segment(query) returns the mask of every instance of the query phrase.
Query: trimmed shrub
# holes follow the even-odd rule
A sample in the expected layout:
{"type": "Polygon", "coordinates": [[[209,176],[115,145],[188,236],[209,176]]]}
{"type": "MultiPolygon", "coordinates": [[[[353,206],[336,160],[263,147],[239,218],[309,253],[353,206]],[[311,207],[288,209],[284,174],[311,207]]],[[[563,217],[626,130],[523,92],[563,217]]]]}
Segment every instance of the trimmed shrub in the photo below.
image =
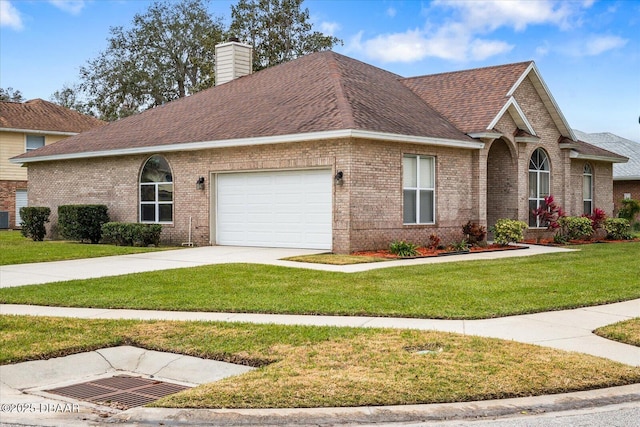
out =
{"type": "Polygon", "coordinates": [[[102,225],[109,221],[108,210],[107,205],[63,205],[58,207],[58,224],[60,236],[66,239],[80,241],[89,241],[93,244],[97,244],[101,240],[102,234],[102,225]]]}
{"type": "Polygon", "coordinates": [[[128,223],[118,222],[109,222],[102,225],[102,232],[103,240],[108,243],[112,243],[121,246],[138,246],[145,247],[150,245],[159,246],[161,232],[163,227],[159,224],[128,223]]]}
{"type": "Polygon", "coordinates": [[[622,218],[607,218],[604,222],[604,228],[607,233],[607,239],[616,240],[627,240],[632,239],[630,222],[626,219],[622,218]]]}
{"type": "Polygon", "coordinates": [[[561,217],[558,221],[560,228],[559,234],[561,235],[563,239],[570,240],[578,240],[588,238],[595,232],[592,226],[593,222],[589,217],[583,216],[581,217],[561,217]]]}
{"type": "Polygon", "coordinates": [[[403,241],[395,241],[390,244],[390,252],[395,255],[402,257],[410,257],[418,255],[417,246],[411,243],[403,241]]]}
{"type": "Polygon", "coordinates": [[[22,220],[21,225],[21,233],[24,237],[28,237],[35,241],[43,241],[46,233],[45,223],[49,223],[49,218],[51,211],[49,207],[22,207],[20,210],[20,215],[22,220]]]}
{"type": "Polygon", "coordinates": [[[510,243],[516,243],[522,241],[524,238],[524,230],[528,228],[528,226],[525,222],[511,219],[499,219],[491,229],[494,234],[494,242],[501,245],[507,245],[510,243]]]}

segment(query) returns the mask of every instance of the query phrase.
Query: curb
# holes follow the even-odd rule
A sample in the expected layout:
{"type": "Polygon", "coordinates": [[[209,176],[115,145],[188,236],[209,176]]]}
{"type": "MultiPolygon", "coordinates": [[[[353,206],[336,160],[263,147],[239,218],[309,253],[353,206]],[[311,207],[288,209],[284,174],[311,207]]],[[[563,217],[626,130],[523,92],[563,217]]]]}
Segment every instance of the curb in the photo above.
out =
{"type": "Polygon", "coordinates": [[[294,425],[299,426],[324,426],[393,423],[423,422],[490,419],[500,417],[536,415],[544,413],[574,410],[632,402],[640,402],[640,384],[629,385],[596,390],[541,396],[458,403],[346,408],[257,409],[179,409],[157,408],[135,408],[108,418],[111,423],[149,424],[179,426],[261,426],[265,427],[294,425]]]}

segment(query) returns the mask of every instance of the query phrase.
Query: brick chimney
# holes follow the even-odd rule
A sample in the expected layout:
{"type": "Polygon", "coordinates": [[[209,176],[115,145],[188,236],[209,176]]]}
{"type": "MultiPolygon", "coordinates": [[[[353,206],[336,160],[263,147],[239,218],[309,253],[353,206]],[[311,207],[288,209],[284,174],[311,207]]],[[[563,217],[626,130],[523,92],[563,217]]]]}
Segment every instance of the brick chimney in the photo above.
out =
{"type": "Polygon", "coordinates": [[[215,46],[215,85],[217,86],[228,82],[235,79],[252,73],[252,46],[246,44],[240,43],[237,38],[231,38],[226,42],[215,46]]]}

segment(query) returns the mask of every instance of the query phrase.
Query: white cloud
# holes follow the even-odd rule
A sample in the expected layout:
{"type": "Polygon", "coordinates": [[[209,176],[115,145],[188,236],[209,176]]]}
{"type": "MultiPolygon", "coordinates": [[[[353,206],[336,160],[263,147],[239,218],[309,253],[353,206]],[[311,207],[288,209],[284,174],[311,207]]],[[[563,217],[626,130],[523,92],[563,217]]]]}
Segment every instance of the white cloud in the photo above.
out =
{"type": "Polygon", "coordinates": [[[426,21],[423,29],[409,29],[403,32],[382,34],[364,41],[362,33],[352,40],[349,49],[364,52],[368,57],[387,62],[413,62],[432,57],[462,62],[483,60],[493,56],[511,51],[515,46],[503,40],[491,39],[488,35],[501,28],[510,28],[518,32],[526,30],[529,25],[552,25],[564,30],[580,25],[581,11],[593,5],[593,0],[577,2],[550,0],[525,1],[509,0],[435,0],[425,12],[426,21]],[[435,22],[429,19],[430,11],[440,16],[442,12],[451,16],[435,22]]]}
{"type": "Polygon", "coordinates": [[[328,22],[324,21],[320,23],[320,28],[321,32],[327,35],[333,36],[340,28],[339,24],[335,22],[328,22]]]}
{"type": "Polygon", "coordinates": [[[23,24],[21,16],[18,10],[12,5],[10,1],[6,0],[0,0],[0,26],[4,27],[8,27],[17,30],[23,29],[23,24]]]}
{"type": "Polygon", "coordinates": [[[78,15],[84,7],[87,1],[84,0],[48,0],[52,5],[63,11],[70,13],[74,15],[78,15]]]}
{"type": "Polygon", "coordinates": [[[392,18],[396,16],[397,12],[395,8],[391,7],[389,7],[386,11],[387,16],[391,17],[392,18]]]}
{"type": "Polygon", "coordinates": [[[629,40],[616,36],[596,36],[586,41],[584,51],[586,55],[591,56],[595,56],[610,50],[616,49],[624,46],[629,40]]]}

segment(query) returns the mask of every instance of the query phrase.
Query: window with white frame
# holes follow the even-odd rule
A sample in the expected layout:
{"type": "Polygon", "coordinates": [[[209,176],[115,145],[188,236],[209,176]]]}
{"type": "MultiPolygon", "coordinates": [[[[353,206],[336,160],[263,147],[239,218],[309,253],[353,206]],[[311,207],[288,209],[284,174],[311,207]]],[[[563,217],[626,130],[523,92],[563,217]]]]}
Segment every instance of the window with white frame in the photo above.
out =
{"type": "Polygon", "coordinates": [[[27,135],[26,138],[26,152],[27,152],[43,147],[45,144],[45,136],[41,135],[27,135]]]}
{"type": "Polygon", "coordinates": [[[550,166],[548,156],[542,148],[538,148],[533,153],[530,159],[529,170],[529,196],[528,200],[529,216],[529,227],[540,227],[545,225],[540,224],[540,218],[536,216],[533,212],[540,207],[544,207],[545,203],[544,198],[550,194],[550,166]]]}
{"type": "Polygon", "coordinates": [[[583,213],[587,215],[591,215],[593,211],[593,172],[591,167],[588,163],[584,165],[583,172],[583,213]]]}
{"type": "Polygon", "coordinates": [[[146,162],[142,170],[140,178],[140,222],[151,223],[171,223],[173,220],[173,185],[172,173],[169,165],[165,158],[159,155],[152,155],[146,162]]]}
{"type": "Polygon", "coordinates": [[[431,224],[435,223],[435,158],[430,156],[410,155],[403,156],[403,224],[431,224]]]}

